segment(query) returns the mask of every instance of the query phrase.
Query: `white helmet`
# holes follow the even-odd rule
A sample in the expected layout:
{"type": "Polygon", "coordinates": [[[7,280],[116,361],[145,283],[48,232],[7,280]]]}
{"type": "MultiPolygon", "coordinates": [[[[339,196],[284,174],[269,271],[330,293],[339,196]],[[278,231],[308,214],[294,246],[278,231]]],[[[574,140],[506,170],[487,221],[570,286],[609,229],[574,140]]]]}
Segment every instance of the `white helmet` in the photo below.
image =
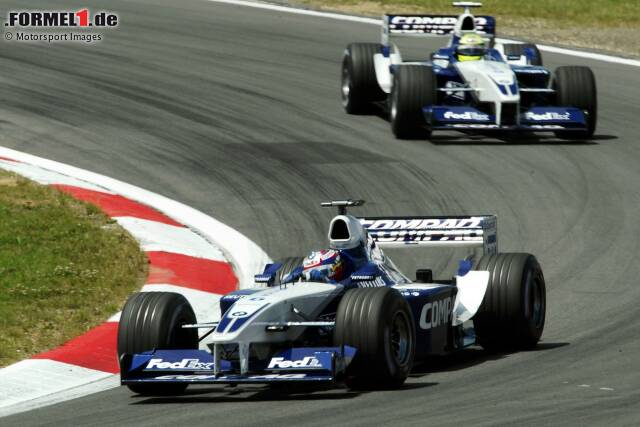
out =
{"type": "Polygon", "coordinates": [[[364,247],[367,241],[367,232],[359,220],[351,215],[338,215],[331,220],[328,237],[330,248],[338,250],[351,249],[361,246],[364,247]]]}

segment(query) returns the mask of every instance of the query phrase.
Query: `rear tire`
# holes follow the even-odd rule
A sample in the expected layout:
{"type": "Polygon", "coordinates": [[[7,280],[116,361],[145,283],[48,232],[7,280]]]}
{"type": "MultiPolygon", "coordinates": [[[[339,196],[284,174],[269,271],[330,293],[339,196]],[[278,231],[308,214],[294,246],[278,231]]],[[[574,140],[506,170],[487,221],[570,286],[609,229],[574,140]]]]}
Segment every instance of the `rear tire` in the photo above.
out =
{"type": "Polygon", "coordinates": [[[282,266],[278,270],[274,282],[274,286],[277,286],[283,283],[283,280],[292,272],[297,268],[303,264],[304,257],[285,257],[275,262],[278,263],[282,263],[282,266]]]}
{"type": "Polygon", "coordinates": [[[374,55],[381,52],[381,45],[374,43],[355,43],[348,45],[344,53],[342,64],[342,71],[341,90],[343,107],[348,114],[361,114],[371,112],[373,102],[385,100],[386,95],[378,85],[375,71],[374,60],[374,55]]]}
{"type": "Polygon", "coordinates": [[[541,53],[538,48],[535,44],[528,43],[518,44],[512,43],[507,44],[503,44],[504,55],[508,57],[509,55],[526,56],[530,58],[530,65],[541,66],[543,65],[543,61],[541,53]]]}
{"type": "Polygon", "coordinates": [[[595,76],[590,68],[582,66],[563,66],[557,68],[554,76],[553,87],[556,92],[556,103],[558,106],[579,108],[585,112],[587,125],[587,130],[555,132],[555,134],[558,138],[574,140],[588,139],[593,136],[596,127],[597,117],[597,96],[595,76]]]}
{"type": "Polygon", "coordinates": [[[397,290],[386,287],[348,290],[340,302],[336,315],[336,325],[334,333],[334,345],[338,346],[347,345],[357,348],[355,358],[347,368],[346,375],[346,383],[351,388],[363,389],[397,388],[403,384],[411,370],[415,351],[415,326],[411,311],[407,302],[397,290]]]}
{"type": "Polygon", "coordinates": [[[402,65],[395,68],[393,86],[390,99],[390,119],[392,131],[397,138],[401,139],[428,138],[432,132],[424,119],[423,107],[436,104],[436,78],[430,66],[416,65],[402,65]]]}
{"type": "Polygon", "coordinates": [[[529,349],[535,346],[541,337],[544,327],[546,307],[546,297],[545,282],[541,267],[534,256],[526,253],[505,253],[494,255],[488,255],[481,258],[474,270],[486,271],[490,273],[489,281],[483,301],[473,319],[477,341],[486,350],[504,350],[529,349]]]}
{"type": "MultiPolygon", "coordinates": [[[[196,317],[188,301],[180,294],[168,292],[142,292],[131,295],[124,306],[119,323],[117,348],[119,359],[124,354],[133,354],[158,349],[198,349],[198,334],[196,329],[182,329],[180,325],[197,323],[196,317]]],[[[187,384],[138,384],[127,385],[130,390],[141,395],[172,395],[181,394],[187,388],[187,384]]]]}

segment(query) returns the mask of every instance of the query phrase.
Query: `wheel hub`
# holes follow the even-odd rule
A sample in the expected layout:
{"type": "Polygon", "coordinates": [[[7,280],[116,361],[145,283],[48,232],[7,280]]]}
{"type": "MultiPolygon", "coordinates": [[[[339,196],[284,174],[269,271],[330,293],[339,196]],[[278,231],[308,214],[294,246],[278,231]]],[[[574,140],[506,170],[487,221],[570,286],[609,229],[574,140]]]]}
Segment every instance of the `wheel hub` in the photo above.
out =
{"type": "Polygon", "coordinates": [[[391,326],[390,342],[391,348],[391,353],[395,360],[401,365],[407,363],[410,355],[410,329],[408,320],[403,313],[396,313],[391,326]]]}

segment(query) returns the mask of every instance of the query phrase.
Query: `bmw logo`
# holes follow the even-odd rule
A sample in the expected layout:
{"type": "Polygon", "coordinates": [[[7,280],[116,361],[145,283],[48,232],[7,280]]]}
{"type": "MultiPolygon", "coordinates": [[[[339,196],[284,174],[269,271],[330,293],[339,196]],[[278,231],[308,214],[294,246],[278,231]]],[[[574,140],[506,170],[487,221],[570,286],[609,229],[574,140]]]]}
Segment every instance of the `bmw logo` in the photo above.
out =
{"type": "Polygon", "coordinates": [[[228,316],[233,317],[243,317],[247,315],[247,312],[241,311],[236,312],[232,313],[228,316]]]}

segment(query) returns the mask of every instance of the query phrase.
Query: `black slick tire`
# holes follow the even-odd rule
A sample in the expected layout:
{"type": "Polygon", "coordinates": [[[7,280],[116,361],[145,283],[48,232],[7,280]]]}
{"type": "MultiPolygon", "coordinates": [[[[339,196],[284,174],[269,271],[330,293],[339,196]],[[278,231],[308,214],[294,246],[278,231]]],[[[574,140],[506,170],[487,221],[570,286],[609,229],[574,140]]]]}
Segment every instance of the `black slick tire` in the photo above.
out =
{"type": "Polygon", "coordinates": [[[274,285],[277,286],[283,283],[283,280],[292,272],[297,268],[302,265],[304,258],[299,256],[297,257],[285,257],[275,262],[278,263],[282,263],[282,266],[278,270],[274,281],[274,285]]]}
{"type": "Polygon", "coordinates": [[[554,134],[559,138],[573,140],[582,140],[591,138],[595,132],[597,120],[597,93],[595,77],[591,69],[584,66],[562,66],[557,68],[554,75],[553,87],[556,97],[556,105],[563,107],[572,107],[582,109],[586,116],[587,130],[567,131],[559,131],[554,134]]]}
{"type": "Polygon", "coordinates": [[[349,387],[356,389],[377,389],[398,388],[403,384],[412,368],[415,349],[415,326],[411,311],[407,302],[397,290],[387,287],[354,289],[347,291],[339,304],[336,316],[336,325],[334,333],[334,345],[340,346],[347,345],[358,349],[355,358],[347,368],[346,375],[346,382],[349,387]]]}
{"type": "Polygon", "coordinates": [[[436,78],[430,66],[416,65],[401,65],[394,68],[393,85],[389,103],[390,119],[391,127],[395,136],[400,139],[428,138],[432,132],[424,117],[423,107],[436,104],[436,78]]]}
{"type": "MultiPolygon", "coordinates": [[[[188,301],[180,294],[168,292],[143,292],[131,295],[124,306],[119,323],[117,347],[119,359],[124,353],[129,355],[157,349],[198,349],[198,335],[196,329],[182,329],[180,325],[197,323],[196,317],[188,301]]],[[[174,395],[182,393],[187,388],[187,384],[137,384],[127,386],[131,391],[143,395],[174,395]]]]}
{"type": "Polygon", "coordinates": [[[375,71],[374,60],[374,55],[381,52],[381,45],[374,43],[354,43],[347,46],[343,56],[341,71],[341,89],[342,103],[346,112],[350,114],[363,114],[371,112],[373,102],[385,100],[386,95],[378,85],[375,71]]]}
{"type": "Polygon", "coordinates": [[[545,282],[541,267],[534,255],[523,253],[505,253],[483,256],[474,270],[489,271],[489,281],[483,301],[473,319],[477,341],[486,350],[509,350],[530,349],[538,343],[544,329],[546,306],[546,293],[545,282]]]}
{"type": "Polygon", "coordinates": [[[530,60],[530,65],[541,66],[543,65],[542,55],[538,48],[535,44],[527,43],[518,44],[512,43],[503,44],[503,50],[506,57],[511,56],[527,56],[527,51],[533,54],[530,60]]]}

